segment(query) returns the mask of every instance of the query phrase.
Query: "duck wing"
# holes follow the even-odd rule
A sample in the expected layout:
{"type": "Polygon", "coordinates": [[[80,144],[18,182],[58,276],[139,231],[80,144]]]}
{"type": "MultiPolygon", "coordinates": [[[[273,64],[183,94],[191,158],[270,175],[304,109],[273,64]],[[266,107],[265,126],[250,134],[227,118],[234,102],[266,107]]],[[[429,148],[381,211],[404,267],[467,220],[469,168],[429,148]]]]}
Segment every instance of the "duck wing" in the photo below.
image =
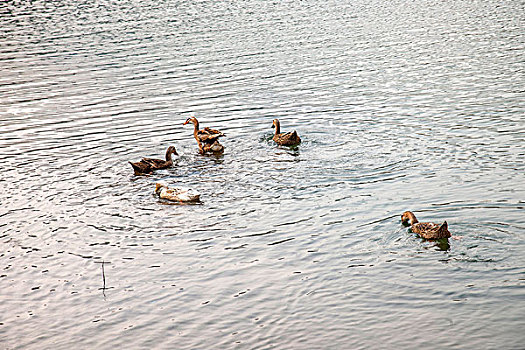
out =
{"type": "Polygon", "coordinates": [[[426,239],[432,239],[449,238],[451,235],[447,228],[448,228],[446,221],[441,225],[436,224],[428,222],[429,223],[417,223],[411,226],[412,231],[417,234],[426,239]]]}
{"type": "Polygon", "coordinates": [[[212,135],[219,134],[221,135],[219,136],[225,136],[225,134],[220,131],[216,129],[208,128],[210,127],[205,127],[204,130],[205,131],[212,135]]]}
{"type": "Polygon", "coordinates": [[[170,166],[170,164],[168,161],[159,159],[149,158],[144,158],[140,161],[148,164],[154,169],[161,169],[166,168],[170,166]]]}
{"type": "Polygon", "coordinates": [[[200,200],[200,194],[197,192],[191,189],[184,189],[180,188],[177,194],[179,201],[184,202],[199,202],[200,200]]]}
{"type": "Polygon", "coordinates": [[[296,131],[292,131],[294,132],[282,133],[274,136],[273,140],[277,143],[281,145],[288,146],[292,146],[301,143],[301,140],[296,131]]]}
{"type": "Polygon", "coordinates": [[[190,189],[180,188],[163,188],[159,194],[159,198],[177,202],[198,202],[200,199],[200,194],[190,189]]]}
{"type": "Polygon", "coordinates": [[[208,128],[204,128],[206,129],[198,130],[196,138],[197,136],[198,141],[211,144],[218,140],[221,136],[225,135],[221,132],[217,130],[208,128]]]}

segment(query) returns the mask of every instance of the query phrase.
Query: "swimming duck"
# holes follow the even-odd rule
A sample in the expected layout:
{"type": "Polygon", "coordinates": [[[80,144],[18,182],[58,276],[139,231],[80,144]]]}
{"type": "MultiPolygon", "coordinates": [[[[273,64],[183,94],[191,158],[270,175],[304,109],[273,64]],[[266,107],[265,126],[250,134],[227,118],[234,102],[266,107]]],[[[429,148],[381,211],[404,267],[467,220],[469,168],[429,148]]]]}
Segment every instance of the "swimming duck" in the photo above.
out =
{"type": "Polygon", "coordinates": [[[292,146],[297,145],[302,142],[296,131],[285,133],[280,133],[280,123],[278,119],[274,119],[273,121],[272,128],[275,128],[275,134],[273,137],[273,141],[280,145],[288,146],[292,146]]]}
{"type": "Polygon", "coordinates": [[[166,160],[157,159],[151,158],[144,158],[140,161],[135,163],[129,162],[132,166],[134,170],[135,175],[141,175],[152,174],[154,170],[160,169],[164,169],[173,166],[172,154],[178,155],[178,154],[174,146],[169,146],[166,152],[166,160]]]}
{"type": "Polygon", "coordinates": [[[162,199],[178,202],[184,203],[185,202],[200,202],[200,194],[191,189],[177,188],[169,188],[166,184],[160,183],[156,183],[155,193],[162,199]]]}
{"type": "Polygon", "coordinates": [[[425,239],[433,240],[435,239],[450,238],[451,234],[448,230],[448,225],[446,221],[445,221],[440,225],[433,223],[420,223],[415,216],[411,211],[406,211],[401,215],[401,220],[404,225],[410,225],[411,230],[425,239]]]}
{"type": "Polygon", "coordinates": [[[199,130],[199,124],[198,120],[194,117],[190,117],[182,124],[185,125],[191,122],[194,126],[194,138],[197,140],[200,152],[203,154],[207,152],[220,153],[224,152],[224,147],[217,141],[221,137],[226,135],[218,130],[207,127],[203,129],[199,130]]]}
{"type": "Polygon", "coordinates": [[[210,145],[208,144],[202,144],[202,148],[201,153],[211,152],[216,154],[223,153],[224,149],[224,146],[217,141],[214,142],[214,143],[210,145]]]}

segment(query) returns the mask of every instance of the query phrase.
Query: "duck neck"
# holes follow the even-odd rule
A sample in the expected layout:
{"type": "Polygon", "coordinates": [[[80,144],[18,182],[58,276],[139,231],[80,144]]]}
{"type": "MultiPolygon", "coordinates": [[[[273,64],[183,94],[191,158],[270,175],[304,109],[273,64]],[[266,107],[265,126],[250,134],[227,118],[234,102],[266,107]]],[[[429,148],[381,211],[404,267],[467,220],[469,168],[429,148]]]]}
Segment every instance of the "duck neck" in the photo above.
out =
{"type": "Polygon", "coordinates": [[[166,153],[166,160],[167,162],[171,163],[173,162],[172,159],[172,150],[170,149],[168,149],[166,153]]]}
{"type": "Polygon", "coordinates": [[[275,135],[281,134],[280,133],[280,123],[277,119],[277,122],[276,120],[274,124],[275,126],[275,135]]]}
{"type": "Polygon", "coordinates": [[[198,133],[199,127],[199,123],[196,119],[193,123],[194,125],[194,135],[196,138],[198,133]]]}

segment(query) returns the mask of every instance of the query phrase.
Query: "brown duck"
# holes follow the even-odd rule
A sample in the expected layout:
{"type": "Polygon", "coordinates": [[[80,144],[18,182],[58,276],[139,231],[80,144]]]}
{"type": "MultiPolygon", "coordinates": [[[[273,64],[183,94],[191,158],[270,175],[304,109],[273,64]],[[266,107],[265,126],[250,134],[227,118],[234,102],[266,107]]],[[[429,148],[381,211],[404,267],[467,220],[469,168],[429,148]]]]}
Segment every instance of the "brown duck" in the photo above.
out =
{"type": "Polygon", "coordinates": [[[278,119],[274,119],[273,121],[272,128],[275,128],[275,134],[273,137],[273,141],[280,145],[287,146],[293,146],[297,145],[302,142],[300,138],[295,130],[293,132],[283,133],[280,132],[280,123],[278,119]]]}
{"type": "Polygon", "coordinates": [[[208,152],[217,153],[221,153],[224,151],[224,147],[219,143],[218,139],[223,136],[225,136],[225,134],[216,129],[212,129],[208,127],[199,130],[199,124],[198,120],[194,117],[190,117],[182,124],[185,125],[191,122],[194,126],[194,137],[198,143],[200,153],[204,154],[208,152]]]}
{"type": "Polygon", "coordinates": [[[169,168],[173,165],[172,154],[178,155],[178,154],[174,146],[169,146],[166,152],[166,160],[157,159],[151,158],[142,158],[142,160],[138,162],[132,163],[134,162],[129,162],[132,166],[134,170],[135,175],[141,175],[152,174],[154,170],[161,169],[169,168]]]}
{"type": "Polygon", "coordinates": [[[446,221],[445,221],[440,225],[433,223],[420,223],[415,216],[411,211],[406,211],[401,215],[401,220],[404,225],[409,225],[412,231],[420,236],[425,239],[433,240],[437,239],[450,238],[451,234],[448,230],[448,225],[446,221]]]}

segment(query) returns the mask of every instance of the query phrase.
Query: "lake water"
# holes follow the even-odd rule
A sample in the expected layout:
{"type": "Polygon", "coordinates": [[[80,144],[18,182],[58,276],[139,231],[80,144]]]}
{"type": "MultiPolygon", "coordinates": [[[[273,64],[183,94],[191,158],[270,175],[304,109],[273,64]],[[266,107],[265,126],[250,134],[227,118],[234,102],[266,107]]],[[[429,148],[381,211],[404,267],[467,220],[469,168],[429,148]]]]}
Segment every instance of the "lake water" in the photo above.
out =
{"type": "Polygon", "coordinates": [[[147,349],[523,349],[525,342],[525,4],[521,1],[255,1],[224,2],[182,1],[1,1],[0,12],[0,349],[147,349]],[[400,224],[400,214],[411,209],[421,221],[447,222],[453,235],[448,246],[421,240],[400,224]],[[193,114],[204,125],[225,131],[224,156],[199,156],[190,125],[181,124],[193,114]],[[154,183],[159,180],[192,188],[202,193],[201,205],[170,205],[153,196],[154,183]],[[134,176],[129,162],[145,156],[162,158],[168,145],[175,145],[180,155],[174,167],[147,177],[134,176]],[[277,147],[271,140],[273,119],[279,117],[283,131],[297,130],[304,142],[296,149],[277,147]]]}

